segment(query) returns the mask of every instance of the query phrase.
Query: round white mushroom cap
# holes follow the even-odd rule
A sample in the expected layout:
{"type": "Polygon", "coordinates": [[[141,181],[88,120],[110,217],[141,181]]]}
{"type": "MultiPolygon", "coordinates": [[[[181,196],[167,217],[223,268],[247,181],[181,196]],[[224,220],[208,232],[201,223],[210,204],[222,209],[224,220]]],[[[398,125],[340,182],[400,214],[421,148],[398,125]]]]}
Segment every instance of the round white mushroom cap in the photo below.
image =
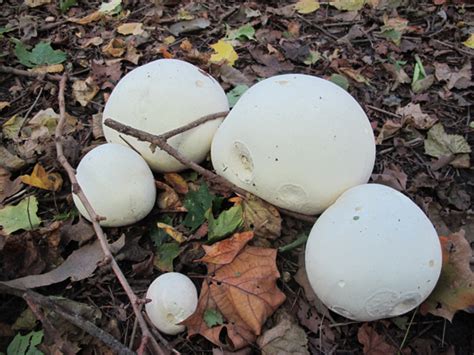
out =
{"type": "Polygon", "coordinates": [[[161,275],[152,282],[147,291],[146,298],[152,300],[145,305],[146,311],[148,316],[154,325],[161,331],[167,334],[173,335],[181,332],[185,330],[185,326],[179,324],[195,312],[198,302],[198,297],[196,288],[192,281],[185,275],[177,272],[170,272],[161,275]]]}
{"type": "MultiPolygon", "coordinates": [[[[121,123],[153,134],[158,135],[185,125],[203,116],[229,110],[228,101],[224,91],[217,81],[211,76],[190,63],[173,59],[160,59],[136,68],[122,78],[112,92],[106,104],[103,114],[103,119],[111,118],[121,123]]],[[[222,119],[215,119],[169,139],[168,143],[175,148],[187,158],[197,163],[201,162],[206,156],[210,149],[212,138],[222,119]]],[[[182,164],[157,147],[153,153],[148,142],[139,141],[135,138],[122,134],[108,127],[103,124],[104,134],[108,142],[123,144],[127,142],[141,154],[153,170],[161,172],[175,172],[185,168],[182,164]]]]}
{"type": "Polygon", "coordinates": [[[251,87],[240,99],[217,131],[211,147],[212,162],[216,172],[238,186],[260,197],[277,206],[301,213],[310,214],[320,213],[336,200],[339,195],[349,188],[367,182],[371,174],[375,159],[375,143],[372,128],[366,115],[354,98],[343,89],[329,81],[308,75],[294,74],[286,74],[272,77],[264,80],[251,87]]]}
{"type": "MultiPolygon", "coordinates": [[[[93,149],[82,158],[76,170],[76,177],[83,191],[94,210],[99,216],[107,218],[99,222],[101,226],[108,227],[118,227],[132,224],[144,218],[153,208],[156,197],[156,189],[153,175],[149,167],[141,156],[130,148],[121,145],[108,143],[101,145],[93,149]]],[[[78,197],[73,193],[73,200],[81,215],[90,220],[89,215],[78,197]]]]}
{"type": "Polygon", "coordinates": [[[307,243],[305,256],[306,270],[311,286],[323,303],[335,312],[348,318],[360,321],[368,321],[397,316],[415,308],[429,296],[436,284],[440,274],[442,262],[441,248],[438,236],[431,222],[419,207],[402,193],[383,185],[373,184],[366,184],[349,189],[330,207],[320,216],[312,229],[307,243]]]}

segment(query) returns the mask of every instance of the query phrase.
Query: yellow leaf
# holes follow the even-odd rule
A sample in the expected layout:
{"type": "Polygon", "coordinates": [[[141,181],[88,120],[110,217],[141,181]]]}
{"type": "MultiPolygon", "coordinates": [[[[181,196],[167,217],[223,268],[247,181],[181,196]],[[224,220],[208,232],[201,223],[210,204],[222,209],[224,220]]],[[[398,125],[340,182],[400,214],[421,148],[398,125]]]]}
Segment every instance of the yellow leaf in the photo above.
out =
{"type": "Polygon", "coordinates": [[[143,34],[144,31],[142,27],[142,23],[124,23],[117,28],[117,32],[123,35],[138,35],[143,34]]]}
{"type": "Polygon", "coordinates": [[[335,7],[339,10],[352,11],[357,11],[361,9],[364,5],[366,2],[366,0],[332,0],[329,4],[335,7]]]}
{"type": "Polygon", "coordinates": [[[218,63],[225,60],[231,66],[233,66],[235,62],[238,58],[238,54],[235,51],[231,43],[225,41],[221,39],[216,43],[210,46],[215,52],[215,53],[211,55],[210,61],[214,63],[218,63]]]}
{"type": "Polygon", "coordinates": [[[467,40],[463,42],[464,45],[469,48],[474,49],[474,33],[472,33],[467,40]]]}
{"type": "Polygon", "coordinates": [[[59,73],[63,71],[64,70],[64,66],[61,64],[55,64],[51,65],[45,65],[41,66],[31,69],[28,70],[31,72],[32,72],[40,74],[55,73],[59,73]]]}
{"type": "Polygon", "coordinates": [[[0,111],[4,109],[6,107],[10,106],[9,102],[5,101],[0,101],[0,111]]]}
{"type": "Polygon", "coordinates": [[[187,240],[186,239],[184,235],[180,232],[175,229],[171,226],[167,224],[158,222],[157,225],[158,228],[163,229],[163,231],[173,238],[176,242],[181,243],[182,243],[187,240]]]}
{"type": "Polygon", "coordinates": [[[171,36],[166,36],[168,37],[164,38],[164,43],[167,45],[169,45],[175,42],[176,40],[176,38],[174,36],[170,35],[171,36]]]}
{"type": "Polygon", "coordinates": [[[295,5],[295,10],[299,13],[304,14],[308,14],[313,12],[319,9],[320,5],[318,1],[314,0],[299,0],[295,5]]]}
{"type": "Polygon", "coordinates": [[[22,182],[28,185],[36,187],[42,189],[52,191],[57,191],[61,188],[63,181],[61,175],[58,173],[47,173],[43,167],[39,164],[36,164],[31,175],[22,175],[20,178],[22,182]]]}

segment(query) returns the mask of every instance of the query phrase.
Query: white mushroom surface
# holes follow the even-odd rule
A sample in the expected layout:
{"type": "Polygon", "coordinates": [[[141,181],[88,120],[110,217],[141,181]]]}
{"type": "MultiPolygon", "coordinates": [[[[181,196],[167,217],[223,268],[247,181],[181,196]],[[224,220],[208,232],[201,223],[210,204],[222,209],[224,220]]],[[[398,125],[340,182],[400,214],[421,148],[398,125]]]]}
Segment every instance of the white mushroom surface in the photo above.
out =
{"type": "MultiPolygon", "coordinates": [[[[136,68],[122,78],[112,92],[106,104],[103,114],[103,119],[111,118],[121,123],[153,134],[158,135],[183,126],[204,116],[229,110],[228,103],[224,90],[214,78],[194,65],[183,61],[172,59],[160,59],[136,68]]],[[[209,152],[213,135],[223,119],[216,119],[173,137],[168,140],[169,144],[175,148],[187,158],[197,163],[201,162],[209,152]]],[[[163,172],[176,172],[186,168],[174,158],[158,148],[153,152],[149,143],[140,141],[133,137],[122,134],[108,127],[103,125],[104,134],[108,142],[116,143],[125,145],[129,144],[141,154],[154,171],[163,172]]]]}
{"type": "Polygon", "coordinates": [[[428,297],[437,283],[440,274],[442,262],[441,246],[435,229],[429,219],[418,206],[403,194],[387,186],[375,184],[365,184],[350,189],[340,196],[337,201],[320,216],[311,231],[306,247],[305,261],[308,278],[313,289],[323,303],[335,312],[353,320],[368,321],[397,316],[414,309],[428,297]]]}
{"type": "Polygon", "coordinates": [[[245,92],[217,131],[212,144],[211,151],[212,162],[216,172],[238,186],[260,197],[277,206],[297,212],[308,214],[320,213],[329,206],[346,190],[354,186],[366,183],[371,175],[375,159],[375,145],[373,133],[369,120],[360,106],[352,96],[343,89],[329,81],[309,75],[293,74],[273,76],[258,83],[245,92]]]}

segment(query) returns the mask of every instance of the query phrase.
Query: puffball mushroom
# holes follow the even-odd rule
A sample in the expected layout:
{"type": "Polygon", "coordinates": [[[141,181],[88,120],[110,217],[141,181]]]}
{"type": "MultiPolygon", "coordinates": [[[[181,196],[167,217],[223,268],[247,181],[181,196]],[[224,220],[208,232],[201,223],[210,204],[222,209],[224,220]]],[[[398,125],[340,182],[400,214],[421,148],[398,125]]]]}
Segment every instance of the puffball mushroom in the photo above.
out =
{"type": "MultiPolygon", "coordinates": [[[[229,110],[228,101],[224,91],[216,80],[208,74],[191,64],[183,61],[172,59],[160,59],[136,68],[122,78],[112,92],[106,104],[103,114],[103,119],[111,118],[123,124],[157,135],[180,127],[207,115],[229,110]]],[[[215,119],[169,139],[168,143],[190,160],[199,163],[205,158],[210,149],[212,138],[222,119],[215,119]]],[[[153,152],[150,148],[150,143],[140,141],[133,137],[122,134],[108,127],[103,125],[104,135],[108,142],[131,145],[141,154],[154,171],[161,172],[176,172],[186,168],[174,158],[158,148],[153,152]]]]}
{"type": "Polygon", "coordinates": [[[321,215],[312,229],[306,247],[305,261],[307,275],[313,289],[323,303],[336,313],[357,321],[370,321],[390,317],[394,317],[412,310],[427,298],[435,286],[440,275],[442,260],[441,248],[438,236],[431,222],[419,207],[403,194],[387,186],[375,184],[364,184],[350,189],[341,195],[334,204],[321,215]]]}
{"type": "Polygon", "coordinates": [[[216,172],[238,186],[277,206],[305,214],[313,214],[320,213],[336,200],[339,195],[349,188],[367,182],[371,174],[375,159],[375,144],[371,125],[366,115],[354,98],[343,89],[329,81],[308,75],[294,74],[273,76],[258,83],[245,92],[217,131],[212,144],[211,151],[212,162],[216,172]]]}
{"type": "Polygon", "coordinates": [[[184,331],[185,326],[179,324],[195,312],[198,302],[198,297],[196,288],[192,281],[186,276],[180,273],[174,272],[171,272],[161,275],[152,282],[147,291],[146,298],[152,300],[145,305],[146,312],[152,323],[161,331],[167,334],[174,335],[184,331]]]}
{"type": "MultiPolygon", "coordinates": [[[[108,227],[118,227],[132,224],[144,218],[153,208],[156,197],[156,189],[153,175],[149,167],[141,156],[131,149],[121,145],[108,143],[101,145],[93,149],[84,156],[77,167],[76,176],[80,186],[94,210],[99,216],[107,218],[99,222],[101,226],[108,227]]],[[[90,220],[89,215],[77,195],[73,194],[73,200],[81,215],[90,220]]]]}

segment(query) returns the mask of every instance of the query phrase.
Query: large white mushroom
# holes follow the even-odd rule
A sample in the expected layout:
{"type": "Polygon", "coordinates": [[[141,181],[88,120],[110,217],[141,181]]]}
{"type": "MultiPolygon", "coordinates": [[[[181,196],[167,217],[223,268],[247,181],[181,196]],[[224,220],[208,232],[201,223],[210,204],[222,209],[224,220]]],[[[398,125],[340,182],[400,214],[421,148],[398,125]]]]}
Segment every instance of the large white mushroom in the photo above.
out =
{"type": "Polygon", "coordinates": [[[311,231],[306,247],[305,261],[307,274],[312,288],[319,297],[331,310],[348,318],[360,321],[368,321],[397,316],[415,308],[429,296],[436,284],[440,274],[442,261],[441,248],[437,234],[432,224],[419,207],[403,194],[391,188],[376,184],[365,184],[350,189],[340,196],[337,201],[320,216],[311,231]]]}
{"type": "MultiPolygon", "coordinates": [[[[191,64],[183,61],[171,59],[162,59],[148,63],[133,70],[123,77],[114,89],[107,102],[103,114],[103,119],[111,118],[123,124],[157,135],[161,134],[189,123],[203,116],[228,110],[228,103],[225,93],[217,81],[208,74],[191,64]]],[[[202,161],[209,151],[213,135],[223,119],[216,119],[169,139],[169,143],[187,158],[198,163],[202,161]]],[[[129,144],[138,150],[154,171],[163,172],[174,172],[184,169],[184,166],[171,156],[157,148],[154,153],[150,148],[150,144],[120,133],[104,125],[103,129],[107,141],[120,144],[129,144]]]]}
{"type": "Polygon", "coordinates": [[[339,195],[349,188],[367,182],[371,174],[375,159],[375,144],[371,125],[365,113],[353,97],[340,87],[327,80],[307,75],[288,74],[268,78],[251,87],[240,99],[217,131],[212,144],[211,151],[213,165],[217,173],[242,188],[280,207],[307,214],[320,213],[336,200],[339,195]]]}
{"type": "Polygon", "coordinates": [[[198,302],[198,297],[196,288],[192,281],[185,275],[177,272],[171,272],[161,275],[152,282],[147,291],[146,298],[152,300],[145,305],[146,313],[154,325],[162,332],[172,335],[177,334],[185,330],[185,326],[178,323],[183,321],[191,315],[196,309],[198,302]]]}
{"type": "MultiPolygon", "coordinates": [[[[133,224],[146,216],[153,208],[156,197],[156,189],[153,175],[149,167],[141,156],[130,148],[116,144],[103,144],[88,152],[82,159],[77,168],[76,177],[84,193],[97,214],[107,219],[99,222],[103,227],[115,227],[133,224]]],[[[80,213],[90,221],[89,215],[77,195],[73,194],[73,200],[80,213]]]]}

